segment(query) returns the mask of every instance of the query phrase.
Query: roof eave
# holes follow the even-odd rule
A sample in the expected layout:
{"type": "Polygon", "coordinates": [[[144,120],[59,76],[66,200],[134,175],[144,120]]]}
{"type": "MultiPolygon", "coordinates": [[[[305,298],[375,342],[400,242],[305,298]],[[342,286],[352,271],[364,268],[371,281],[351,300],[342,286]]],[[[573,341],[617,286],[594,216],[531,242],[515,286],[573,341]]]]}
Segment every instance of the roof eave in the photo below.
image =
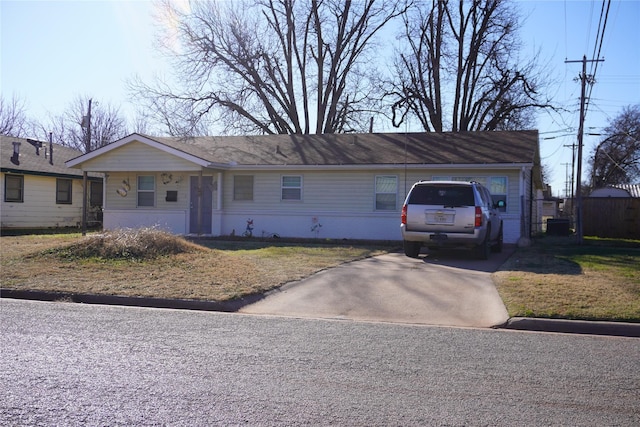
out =
{"type": "Polygon", "coordinates": [[[278,170],[367,170],[376,169],[380,170],[401,169],[417,170],[422,169],[497,169],[505,170],[510,169],[532,168],[534,163],[493,163],[461,164],[457,163],[443,164],[415,164],[393,163],[391,164],[349,164],[317,165],[288,164],[274,165],[252,165],[238,164],[231,165],[209,166],[212,168],[219,168],[231,170],[253,170],[258,171],[263,170],[267,171],[278,170]]]}

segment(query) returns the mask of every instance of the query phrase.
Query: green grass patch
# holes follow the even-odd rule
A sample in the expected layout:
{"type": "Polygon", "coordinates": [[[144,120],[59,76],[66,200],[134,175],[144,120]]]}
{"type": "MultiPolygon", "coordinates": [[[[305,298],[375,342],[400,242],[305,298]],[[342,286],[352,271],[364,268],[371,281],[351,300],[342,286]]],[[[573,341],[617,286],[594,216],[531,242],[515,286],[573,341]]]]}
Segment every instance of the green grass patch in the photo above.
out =
{"type": "Polygon", "coordinates": [[[596,239],[586,238],[580,246],[569,238],[565,239],[552,238],[536,240],[532,246],[518,249],[514,254],[493,276],[494,281],[510,315],[515,316],[640,322],[640,242],[630,240],[596,239]]]}

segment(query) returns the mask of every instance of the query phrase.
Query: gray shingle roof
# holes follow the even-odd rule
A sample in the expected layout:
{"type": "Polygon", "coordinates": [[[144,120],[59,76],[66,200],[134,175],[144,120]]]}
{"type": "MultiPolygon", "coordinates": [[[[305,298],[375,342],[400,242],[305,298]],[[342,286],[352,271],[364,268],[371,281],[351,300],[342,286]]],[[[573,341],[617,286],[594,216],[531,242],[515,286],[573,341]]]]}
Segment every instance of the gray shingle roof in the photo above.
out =
{"type": "Polygon", "coordinates": [[[152,140],[206,160],[212,163],[246,165],[333,165],[420,164],[539,164],[538,131],[509,131],[501,132],[426,133],[333,134],[311,135],[222,136],[181,138],[147,137],[152,140]]]}
{"type": "Polygon", "coordinates": [[[80,151],[67,147],[56,144],[53,144],[53,164],[50,163],[49,150],[49,142],[43,142],[38,155],[36,153],[36,147],[23,138],[18,138],[0,135],[0,165],[3,171],[12,170],[27,173],[32,173],[58,175],[63,175],[82,176],[82,171],[66,167],[65,162],[82,154],[80,151]],[[14,151],[13,141],[20,142],[19,157],[19,164],[12,163],[12,158],[14,151]],[[47,155],[45,158],[45,149],[46,148],[47,155]]]}

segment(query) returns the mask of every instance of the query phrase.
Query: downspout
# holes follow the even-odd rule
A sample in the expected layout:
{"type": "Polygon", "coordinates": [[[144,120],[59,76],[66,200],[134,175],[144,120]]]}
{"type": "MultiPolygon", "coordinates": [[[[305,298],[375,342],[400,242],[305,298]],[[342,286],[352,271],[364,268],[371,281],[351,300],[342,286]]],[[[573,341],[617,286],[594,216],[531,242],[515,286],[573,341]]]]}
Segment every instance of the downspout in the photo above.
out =
{"type": "Polygon", "coordinates": [[[520,194],[520,239],[526,238],[525,233],[526,228],[526,224],[525,209],[526,209],[524,197],[525,197],[525,178],[526,180],[525,168],[526,167],[522,166],[521,171],[521,177],[519,186],[520,188],[519,194],[520,194]]]}
{"type": "MultiPolygon", "coordinates": [[[[218,172],[217,187],[217,196],[216,205],[217,209],[221,214],[222,208],[222,182],[223,176],[222,172],[218,172]]],[[[216,235],[220,235],[222,232],[222,215],[218,213],[218,217],[220,222],[217,226],[217,230],[216,235]]],[[[213,227],[212,230],[213,233],[213,227]]]]}
{"type": "Polygon", "coordinates": [[[83,170],[83,192],[82,215],[82,236],[86,236],[87,230],[87,198],[88,190],[87,192],[88,176],[88,172],[85,170],[83,170]]]}
{"type": "Polygon", "coordinates": [[[201,167],[198,178],[198,210],[197,214],[198,230],[198,235],[202,235],[202,215],[203,205],[202,184],[203,172],[201,167]]]}
{"type": "Polygon", "coordinates": [[[532,170],[530,170],[531,177],[529,185],[529,196],[530,194],[529,203],[529,229],[528,238],[532,238],[533,226],[533,210],[534,196],[533,181],[532,170]]]}

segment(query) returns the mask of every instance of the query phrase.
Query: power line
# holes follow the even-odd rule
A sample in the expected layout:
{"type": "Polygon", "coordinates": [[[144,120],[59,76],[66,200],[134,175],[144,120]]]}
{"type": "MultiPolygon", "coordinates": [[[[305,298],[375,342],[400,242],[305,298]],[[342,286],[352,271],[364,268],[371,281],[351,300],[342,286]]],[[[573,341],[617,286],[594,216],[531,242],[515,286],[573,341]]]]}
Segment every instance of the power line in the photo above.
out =
{"type": "MultiPolygon", "coordinates": [[[[591,62],[591,68],[592,70],[591,75],[594,82],[598,67],[600,61],[596,60],[600,58],[606,27],[610,6],[610,0],[603,0],[602,9],[601,7],[600,15],[596,40],[594,44],[594,53],[591,59],[596,61],[591,62]],[[606,5],[606,13],[605,10],[605,3],[606,5]],[[597,54],[595,53],[597,48],[597,54]]],[[[588,101],[591,97],[594,85],[592,83],[589,87],[589,92],[587,97],[588,101]]],[[[588,103],[586,112],[585,110],[585,116],[588,109],[588,103]]]]}

